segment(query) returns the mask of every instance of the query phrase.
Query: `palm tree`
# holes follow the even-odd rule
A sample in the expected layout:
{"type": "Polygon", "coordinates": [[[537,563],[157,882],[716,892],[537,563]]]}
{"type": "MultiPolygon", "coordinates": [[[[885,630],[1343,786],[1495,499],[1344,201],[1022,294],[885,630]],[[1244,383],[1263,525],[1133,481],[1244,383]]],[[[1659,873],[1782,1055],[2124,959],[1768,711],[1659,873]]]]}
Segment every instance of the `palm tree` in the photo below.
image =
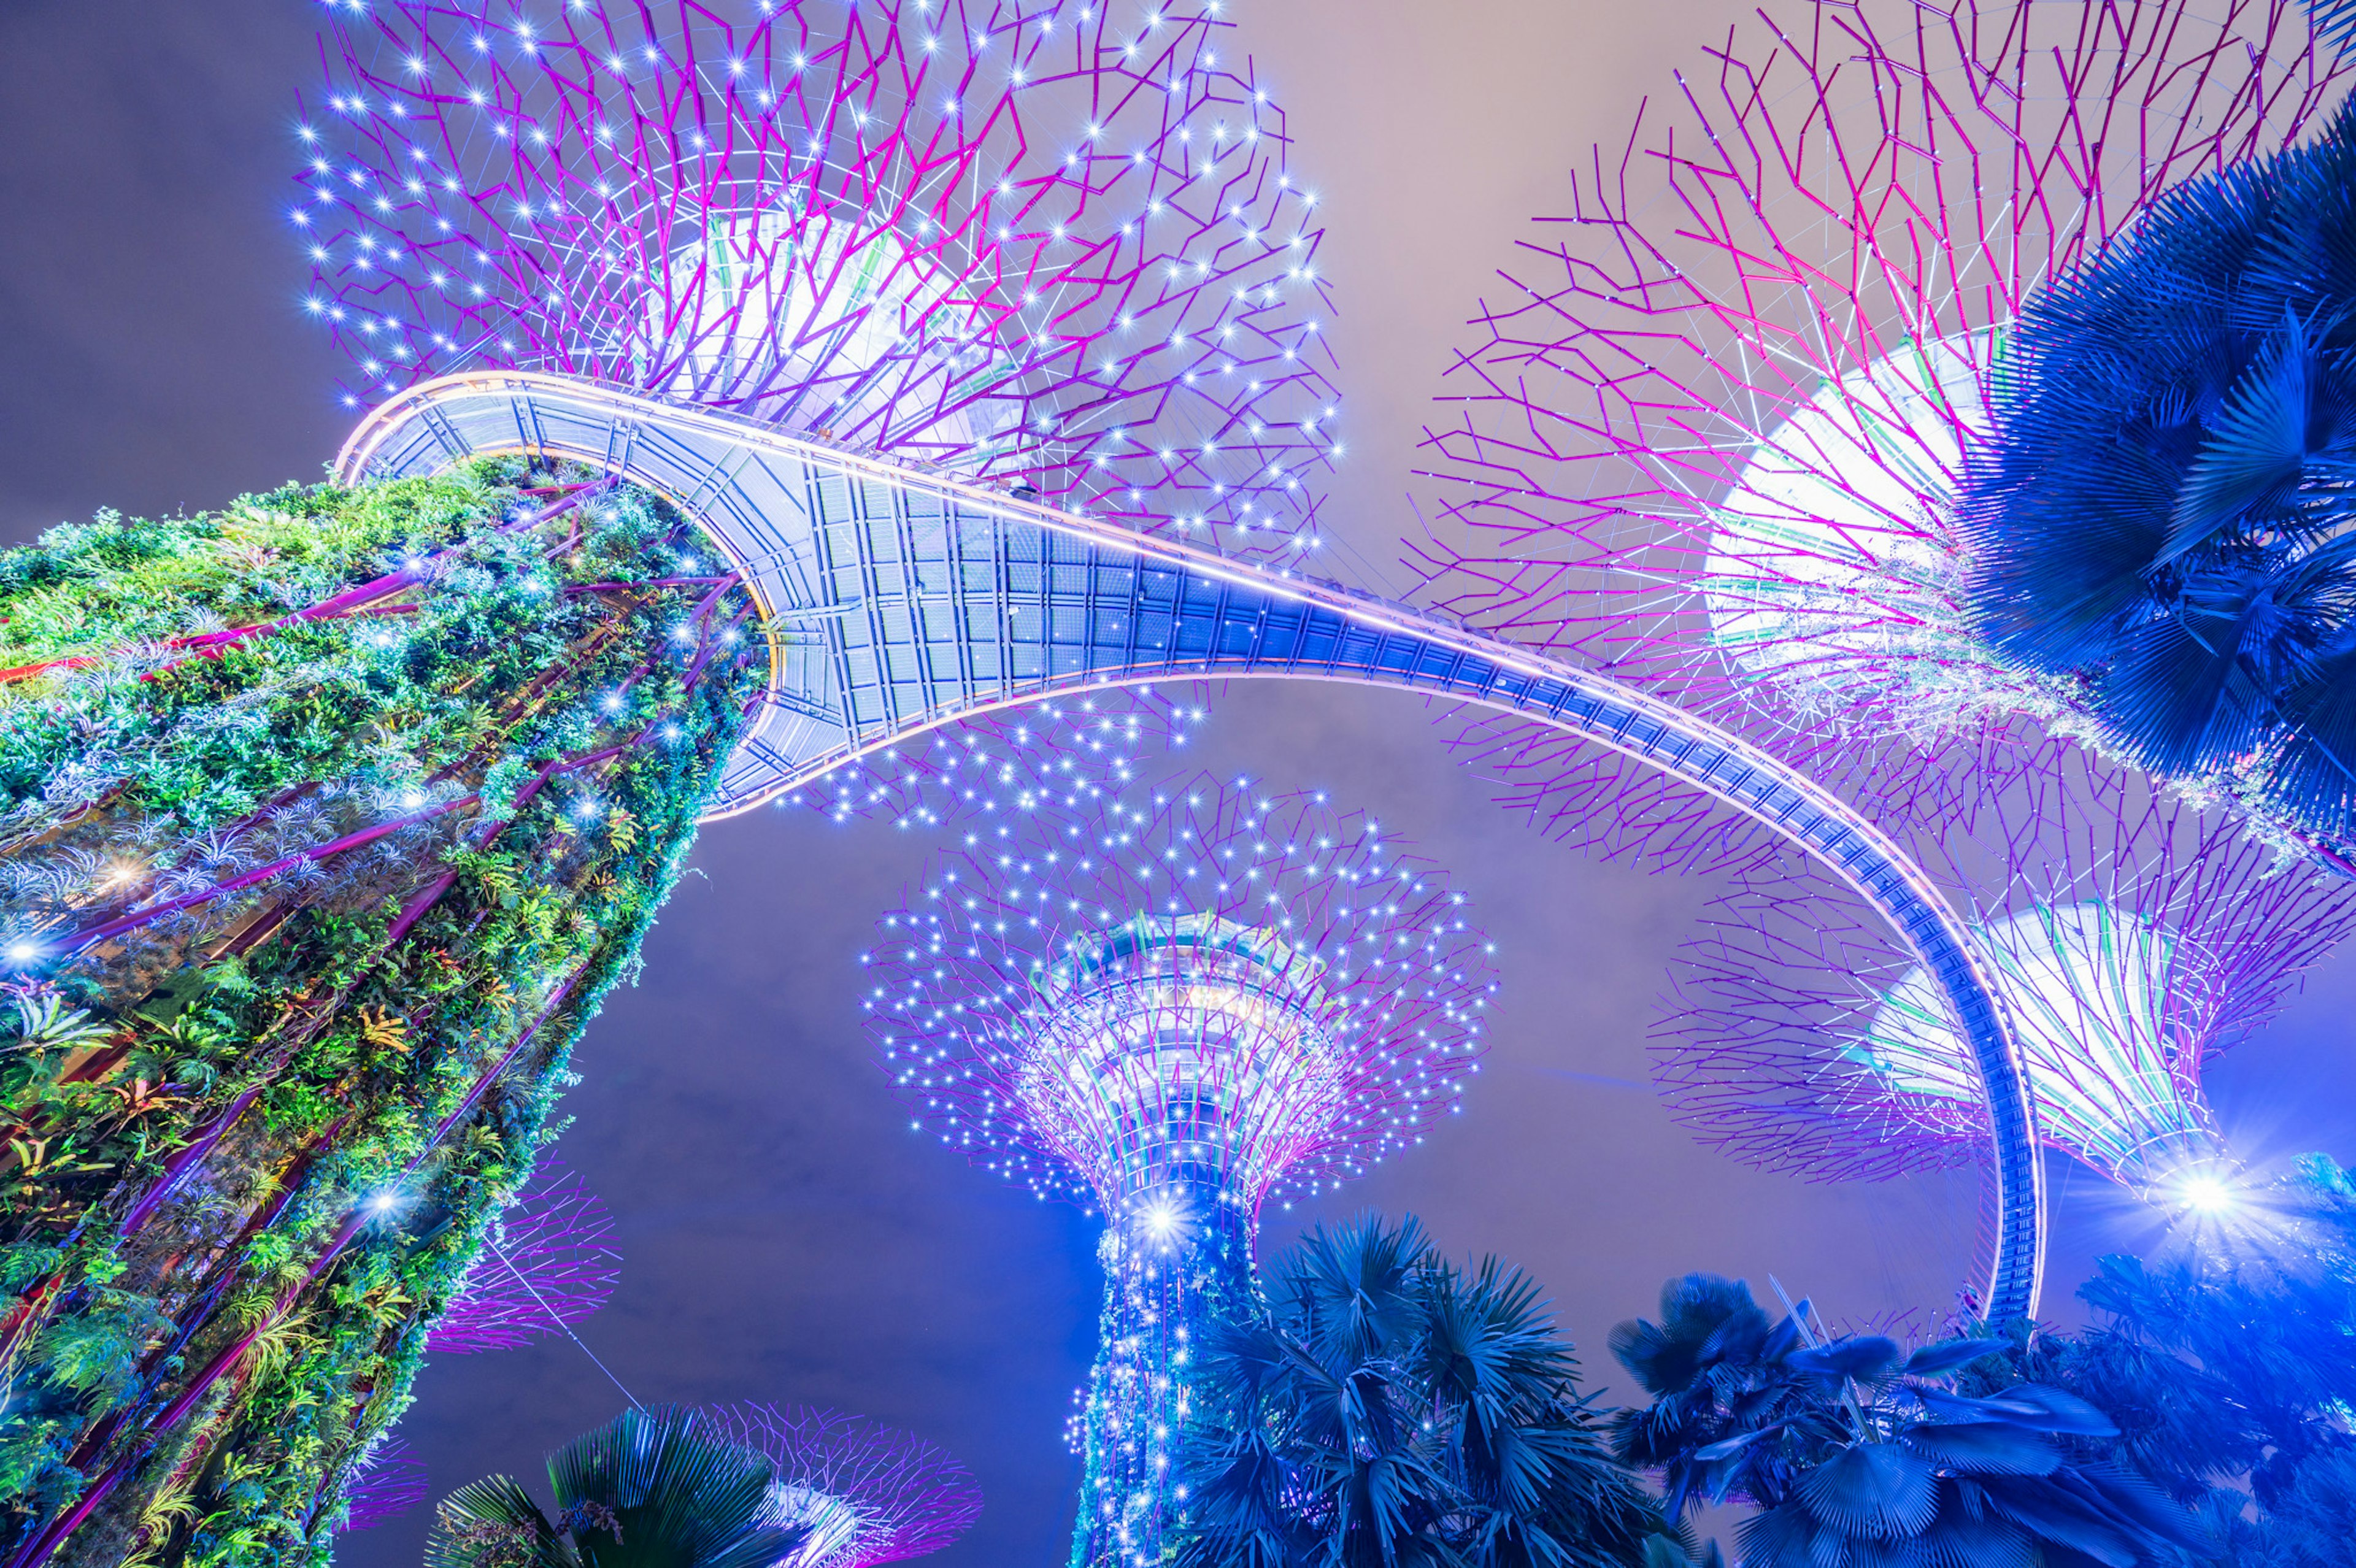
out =
{"type": "Polygon", "coordinates": [[[2072,1458],[2071,1440],[2116,1437],[2118,1427],[2087,1402],[2051,1386],[1999,1379],[1988,1397],[1966,1397],[1952,1386],[1958,1372],[1977,1363],[2003,1366],[2009,1342],[1965,1338],[1906,1352],[1884,1336],[1826,1337],[1806,1303],[1772,1323],[1742,1283],[1697,1274],[1666,1285],[1659,1319],[1625,1322],[1612,1332],[1612,1352],[1655,1400],[1617,1418],[1620,1457],[1665,1477],[1671,1518],[1704,1502],[1747,1501],[1760,1510],[1737,1528],[1739,1550],[1746,1568],[1818,1568],[1826,1563],[1884,1563],[1912,1568],[2154,1568],[2215,1549],[2193,1518],[2143,1476],[2120,1464],[2072,1458]]]}
{"type": "MultiPolygon", "coordinates": [[[[2317,833],[2348,837],[2356,785],[2356,100],[2349,101],[2315,142],[2189,180],[2161,197],[2124,239],[2045,285],[2023,304],[2009,360],[1993,387],[1991,437],[1970,460],[1959,516],[1970,562],[1967,594],[1986,636],[2025,667],[2082,683],[2099,734],[2111,749],[2156,772],[2212,779],[2317,833]]],[[[2356,27],[2356,4],[2325,0],[2314,11],[2328,37],[2356,27]]]]}
{"type": "Polygon", "coordinates": [[[1320,1227],[1273,1265],[1265,1308],[1252,1320],[1219,1325],[1209,1337],[1199,1375],[1200,1414],[1190,1442],[1188,1534],[1178,1561],[1185,1568],[1616,1568],[1645,1563],[1645,1541],[1661,1533],[1655,1504],[1606,1451],[1578,1384],[1576,1364],[1533,1280],[1493,1258],[1463,1270],[1439,1257],[1412,1216],[1394,1227],[1371,1215],[1333,1231],[1320,1227]]]}
{"type": "Polygon", "coordinates": [[[806,1527],[780,1523],[773,1501],[776,1473],[765,1456],[719,1439],[692,1410],[632,1410],[550,1455],[547,1471],[559,1511],[552,1521],[514,1478],[497,1475],[466,1486],[442,1502],[425,1550],[424,1568],[773,1568],[803,1543],[806,1527]]]}

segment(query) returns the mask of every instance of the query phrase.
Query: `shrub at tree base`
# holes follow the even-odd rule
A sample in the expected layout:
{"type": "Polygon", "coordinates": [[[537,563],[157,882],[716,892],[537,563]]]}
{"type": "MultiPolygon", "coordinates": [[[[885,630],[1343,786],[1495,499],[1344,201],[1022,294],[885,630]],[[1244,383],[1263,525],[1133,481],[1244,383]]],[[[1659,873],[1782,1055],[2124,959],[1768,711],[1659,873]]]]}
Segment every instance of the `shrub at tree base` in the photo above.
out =
{"type": "Polygon", "coordinates": [[[765,642],[742,588],[658,498],[566,471],[491,461],[441,479],[273,493],[201,517],[70,526],[0,560],[0,1207],[1,1538],[24,1563],[321,1561],[349,1468],[402,1405],[429,1325],[473,1262],[485,1224],[530,1171],[574,1038],[634,958],[765,670],[765,642]]]}
{"type": "Polygon", "coordinates": [[[2356,1404],[2356,1185],[2330,1160],[2312,1156],[2292,1179],[2245,1189],[2223,1221],[2191,1229],[2148,1258],[2109,1256],[2080,1295],[2099,1314],[2096,1326],[2076,1335],[2040,1334],[2014,1349],[2003,1366],[2097,1403],[2121,1428],[2098,1451],[2135,1469],[2208,1520],[2219,1568],[2341,1568],[2356,1552],[2356,1441],[2349,1418],[2356,1404]]]}
{"type": "Polygon", "coordinates": [[[1741,1283],[1697,1274],[1668,1283],[1658,1320],[1624,1322],[1612,1334],[1613,1353],[1655,1399],[1652,1406],[1618,1416],[1618,1453],[1628,1464],[1664,1474],[1672,1518],[1702,1502],[1747,1501],[1759,1510],[1737,1528],[1740,1558],[1752,1568],[1818,1568],[1822,1563],[1872,1563],[1915,1568],[2122,1568],[2175,1563],[2211,1545],[2195,1518],[2126,1466],[2073,1456],[2071,1440],[2115,1438],[2118,1429],[2105,1413],[2061,1388],[2007,1379],[1985,1398],[1964,1395],[1953,1386],[1961,1369],[2004,1356],[2005,1341],[1965,1338],[1906,1352],[1884,1336],[1826,1337],[1806,1304],[1773,1323],[1741,1283]]]}
{"type": "Polygon", "coordinates": [[[1331,1232],[1320,1227],[1272,1267],[1264,1312],[1218,1325],[1203,1354],[1201,1413],[1189,1437],[1188,1483],[1195,1502],[1190,1537],[1177,1557],[1186,1568],[1291,1568],[1297,1564],[1596,1568],[1642,1563],[1662,1527],[1655,1499],[1609,1455],[1577,1383],[1577,1366],[1533,1280],[1492,1258],[1467,1271],[1440,1257],[1412,1216],[1395,1228],[1372,1216],[1331,1232]]]}

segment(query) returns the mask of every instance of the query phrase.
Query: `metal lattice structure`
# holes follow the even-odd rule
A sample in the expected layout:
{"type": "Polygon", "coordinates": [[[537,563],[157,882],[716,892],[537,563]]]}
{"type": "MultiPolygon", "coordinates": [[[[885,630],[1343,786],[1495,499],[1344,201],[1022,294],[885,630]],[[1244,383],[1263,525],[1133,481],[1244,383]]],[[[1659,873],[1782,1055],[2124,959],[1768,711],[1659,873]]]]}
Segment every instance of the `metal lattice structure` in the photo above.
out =
{"type": "Polygon", "coordinates": [[[552,372],[731,411],[908,463],[1023,486],[1066,507],[1298,558],[1314,538],[1315,479],[1338,452],[1312,194],[1292,182],[1285,121],[1211,5],[943,0],[648,7],[605,1],[552,8],[542,24],[485,0],[392,0],[334,17],[327,91],[303,125],[305,197],[291,214],[314,264],[313,309],[353,354],[360,373],[343,396],[353,409],[449,372],[502,367],[552,372]]]}
{"type": "MultiPolygon", "coordinates": [[[[1103,492],[1026,458],[1003,458],[980,424],[947,438],[953,401],[921,390],[949,386],[954,377],[870,378],[855,363],[891,360],[901,338],[853,325],[858,290],[828,295],[846,315],[821,334],[842,373],[856,426],[804,417],[764,391],[738,396],[746,387],[785,387],[796,379],[763,371],[752,382],[727,365],[750,365],[758,354],[729,348],[702,377],[693,343],[738,344],[766,307],[727,310],[728,289],[786,302],[787,318],[816,297],[796,266],[824,256],[829,230],[813,229],[805,242],[736,245],[743,225],[719,221],[714,240],[735,283],[717,283],[721,310],[680,306],[671,323],[691,347],[649,344],[646,366],[618,374],[619,361],[568,361],[542,350],[574,329],[560,323],[637,320],[637,306],[614,302],[653,297],[634,283],[626,290],[605,261],[584,274],[578,310],[567,283],[551,304],[518,306],[521,316],[548,313],[540,338],[431,315],[415,283],[437,289],[404,224],[422,224],[429,240],[445,220],[486,255],[549,258],[545,276],[568,278],[566,257],[587,265],[596,256],[673,257],[678,247],[659,236],[672,212],[734,213],[702,197],[674,200],[721,156],[715,130],[703,128],[704,147],[676,131],[675,103],[708,110],[706,126],[737,129],[777,104],[762,104],[755,56],[657,42],[647,80],[671,83],[661,94],[594,79],[617,139],[628,142],[660,195],[626,223],[603,208],[594,226],[585,197],[569,196],[551,206],[542,193],[561,194],[552,164],[521,148],[544,131],[552,145],[595,136],[595,123],[551,117],[539,106],[576,89],[537,81],[558,58],[587,65],[579,28],[606,14],[592,5],[567,11],[566,33],[526,39],[510,22],[484,29],[479,61],[459,12],[398,5],[339,21],[330,45],[337,82],[310,129],[321,139],[304,209],[318,257],[321,312],[361,356],[372,396],[388,379],[404,389],[365,418],[337,464],[346,483],[435,472],[472,453],[527,451],[594,464],[667,495],[701,519],[714,546],[753,587],[772,635],[771,685],[710,807],[712,817],[792,795],[837,769],[900,747],[904,754],[920,733],[991,710],[1103,684],[1242,676],[1337,678],[1446,692],[1496,709],[1516,710],[1673,774],[1825,859],[1921,946],[1981,1061],[1992,1125],[1999,1221],[1989,1298],[2001,1308],[2024,1310],[2035,1302],[2041,1193],[2028,1136],[2029,1118],[2003,1027],[1967,930],[1871,824],[1772,754],[1670,706],[1565,662],[1311,578],[1293,565],[1300,556],[1264,519],[1280,496],[1314,514],[1306,457],[1268,459],[1258,490],[1248,492],[1239,477],[1226,494],[1227,511],[1144,506],[1151,464],[1122,467],[1108,443],[1084,449],[1093,473],[1101,460],[1109,477],[1103,492]],[[441,29],[465,45],[455,59],[409,74],[441,83],[473,82],[486,102],[429,101],[402,85],[408,67],[400,41],[441,29]],[[534,217],[519,213],[498,233],[474,196],[492,192],[490,211],[529,185],[534,217]],[[400,165],[440,163],[443,197],[410,187],[400,165]],[[546,234],[610,235],[607,250],[552,249],[546,234]],[[442,126],[464,122],[481,131],[464,149],[444,144],[442,126]],[[491,102],[492,63],[519,94],[506,109],[491,102]],[[406,344],[407,360],[369,347],[406,344]],[[1274,560],[1244,559],[1269,543],[1274,560]],[[1141,509],[1122,509],[1130,489],[1141,509]]],[[[1224,144],[1214,101],[1196,90],[1229,80],[1210,57],[1217,24],[1147,12],[1139,31],[1085,57],[1085,71],[1058,77],[1057,92],[1100,88],[1105,114],[1119,106],[1141,139],[1128,167],[1150,173],[1173,136],[1197,153],[1191,170],[1227,166],[1199,155],[1209,106],[1214,153],[1224,144]],[[1135,65],[1159,57],[1157,39],[1194,37],[1201,68],[1151,76],[1154,93],[1138,92],[1135,65]],[[1161,117],[1184,101],[1193,118],[1161,117]]],[[[1142,444],[1150,432],[1158,463],[1166,449],[1174,473],[1197,435],[1188,378],[1196,395],[1217,380],[1183,355],[1203,346],[1203,324],[1154,330],[1154,355],[1124,355],[1118,375],[1124,388],[1151,384],[1159,415],[1122,414],[1124,438],[1142,444]]],[[[809,6],[788,7],[774,28],[808,25],[840,52],[805,51],[837,62],[831,80],[865,80],[841,62],[873,57],[880,77],[899,82],[934,66],[909,52],[935,34],[903,26],[889,45],[839,16],[821,27],[809,6]]],[[[1173,228],[1155,229],[1154,201],[1174,215],[1183,205],[1130,182],[1111,187],[1123,201],[1141,202],[1139,240],[1159,245],[1145,278],[1157,268],[1188,299],[1185,279],[1222,275],[1219,258],[1167,238],[1173,228]]],[[[796,101],[851,105],[849,126],[841,116],[809,123],[824,131],[812,168],[851,167],[845,158],[871,127],[880,148],[884,130],[879,109],[831,89],[796,101]]],[[[1073,38],[1070,11],[1053,7],[973,34],[989,61],[1032,58],[999,46],[1032,48],[1051,34],[1057,48],[1073,38]]],[[[1027,165],[1006,164],[1009,197],[1036,175],[1042,190],[1064,189],[1058,169],[1117,171],[1026,130],[1027,165]]],[[[1295,248],[1238,190],[1215,202],[1229,240],[1240,222],[1244,257],[1254,248],[1282,261],[1295,248]]],[[[1280,268],[1290,295],[1231,284],[1220,308],[1277,309],[1296,295],[1302,311],[1323,284],[1280,268]]],[[[1001,83],[1022,112],[996,123],[1035,129],[1046,123],[1027,105],[1055,101],[1014,81],[1011,67],[1001,83]]],[[[1272,170],[1252,177],[1269,201],[1294,201],[1272,170]]],[[[965,35],[938,34],[940,59],[967,59],[965,35]]],[[[1116,26],[1089,6],[1080,6],[1093,40],[1116,26]]],[[[1253,157],[1272,156],[1273,121],[1262,120],[1253,157]]],[[[797,189],[868,192],[816,176],[797,189]]],[[[1272,365],[1301,363],[1308,329],[1272,365]]],[[[1215,336],[1247,336],[1247,325],[1216,317],[1215,336]]],[[[902,16],[890,6],[861,7],[858,17],[902,16]]],[[[1001,244],[1032,243],[1010,219],[1001,244]]],[[[975,64],[959,80],[1001,82],[975,64]]],[[[750,129],[728,147],[766,146],[750,129]]],[[[987,175],[994,141],[971,154],[987,175]]],[[[697,38],[742,39],[752,33],[696,32],[697,38]]],[[[1327,440],[1315,419],[1302,451],[1327,440]]],[[[1125,307],[1144,344],[1147,315],[1125,307]]],[[[1087,181],[1075,173],[1064,197],[1076,197],[1087,181]]],[[[595,157],[574,156],[563,165],[583,172],[595,157]]],[[[1251,89],[1255,114],[1273,115],[1251,89]]],[[[637,83],[639,66],[627,64],[623,77],[637,83]]]]}
{"type": "Polygon", "coordinates": [[[944,1451],[909,1433],[859,1417],[814,1407],[747,1403],[713,1408],[703,1412],[720,1435],[766,1455],[778,1469],[774,1501],[782,1521],[808,1526],[810,1535],[777,1568],[861,1568],[926,1555],[943,1549],[969,1528],[982,1510],[982,1493],[967,1468],[944,1451]]]}
{"type": "Polygon", "coordinates": [[[1537,722],[1655,770],[1824,864],[1876,907],[1929,964],[1976,1058],[1989,1111],[1995,1229],[1984,1298],[1999,1317],[2031,1311],[2041,1281],[2043,1192],[2021,1078],[1971,931],[1938,890],[1879,826],[1791,763],[1737,734],[1576,664],[1336,585],[1273,572],[1194,547],[760,429],[729,417],[551,378],[503,373],[423,387],[370,416],[345,449],[337,472],[350,481],[434,471],[466,451],[512,448],[584,458],[695,500],[710,538],[748,570],[777,622],[812,631],[779,638],[770,689],[709,809],[713,816],[745,811],[940,725],[1092,687],[1204,678],[1339,679],[1451,697],[1537,722]]]}
{"type": "MultiPolygon", "coordinates": [[[[2293,0],[2116,0],[2080,6],[1986,0],[1883,5],[1801,0],[1736,31],[1572,183],[1570,211],[1526,242],[1447,377],[1421,448],[1440,534],[1425,558],[1425,598],[1507,636],[1612,674],[1740,732],[1840,789],[1872,780],[1892,805],[1912,809],[1891,769],[1939,769],[1942,745],[2007,745],[2072,712],[2075,693],[1993,656],[1957,596],[1968,563],[1954,515],[1965,452],[1987,429],[1989,389],[2008,372],[2008,328],[2031,290],[2126,230],[2157,195],[2193,176],[2290,144],[2340,99],[2356,62],[2318,45],[2293,0]]],[[[1636,780],[1590,743],[1485,716],[1462,737],[1469,757],[1506,782],[1507,798],[1565,837],[1671,866],[1761,865],[1772,848],[1683,792],[1636,780]]]]}
{"type": "MultiPolygon", "coordinates": [[[[1970,913],[2019,1035],[2042,1141],[2133,1189],[2162,1197],[2228,1158],[2200,1086],[2203,1064],[2267,1021],[2309,965],[2356,929],[2356,886],[2249,838],[2231,816],[2161,796],[2138,776],[2048,741],[2034,769],[1991,793],[1963,765],[1944,836],[1926,841],[1925,858],[1970,913]]],[[[1751,1163],[1826,1179],[1877,1179],[1975,1159],[1987,1142],[1971,1063],[1920,968],[1855,897],[1810,867],[1796,865],[1745,874],[1711,907],[1703,933],[1686,944],[1673,974],[1675,996],[1655,1036],[1655,1071],[1674,1114],[1702,1138],[1751,1163]]]]}
{"type": "Polygon", "coordinates": [[[541,1160],[539,1169],[501,1212],[453,1301],[429,1330],[426,1348],[433,1352],[465,1354],[519,1346],[546,1335],[565,1332],[605,1306],[618,1280],[620,1257],[610,1243],[615,1223],[610,1211],[573,1172],[553,1157],[541,1160]]]}
{"type": "Polygon", "coordinates": [[[1073,1561],[1088,1564],[1156,1563],[1185,1506],[1168,1470],[1173,1442],[1190,1412],[1187,1350],[1209,1319],[1250,1302],[1252,1240],[1268,1198],[1333,1186],[1414,1142],[1459,1105],[1494,982],[1488,944],[1440,871],[1387,840],[1374,820],[1333,809],[1323,794],[1286,795],[1198,775],[1085,812],[1042,812],[1021,840],[940,858],[919,896],[881,922],[868,1008],[880,1058],[918,1123],[989,1170],[1103,1211],[1108,1287],[1099,1347],[1077,1434],[1087,1467],[1073,1561]]]}

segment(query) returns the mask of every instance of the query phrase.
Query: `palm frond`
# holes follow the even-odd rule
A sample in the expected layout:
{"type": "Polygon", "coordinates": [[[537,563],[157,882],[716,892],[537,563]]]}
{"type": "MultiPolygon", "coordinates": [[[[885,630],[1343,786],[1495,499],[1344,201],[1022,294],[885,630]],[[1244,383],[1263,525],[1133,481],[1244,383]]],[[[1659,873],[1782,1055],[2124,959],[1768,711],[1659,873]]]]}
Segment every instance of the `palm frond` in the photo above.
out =
{"type": "Polygon", "coordinates": [[[584,1568],[770,1568],[807,1536],[807,1528],[776,1523],[769,1506],[776,1477],[773,1464],[758,1452],[724,1441],[692,1410],[660,1407],[626,1412],[605,1426],[581,1436],[549,1457],[550,1481],[584,1568]]]}
{"type": "Polygon", "coordinates": [[[2343,47],[2356,40],[2356,0],[2306,0],[2311,27],[2318,37],[2334,45],[2343,47]]]}
{"type": "Polygon", "coordinates": [[[424,1568],[580,1568],[559,1527],[548,1520],[518,1481],[506,1476],[492,1476],[461,1488],[439,1504],[423,1554],[424,1568]]]}
{"type": "MultiPolygon", "coordinates": [[[[2298,750],[2302,765],[2276,771],[2282,809],[2328,835],[2343,831],[2356,795],[2302,764],[2340,754],[2298,744],[2301,719],[2331,708],[2314,682],[2347,673],[2322,657],[2356,637],[2356,591],[2340,560],[2356,519],[2356,124],[2352,100],[2312,143],[2184,182],[2154,203],[2123,239],[2043,285],[2021,306],[2013,374],[1993,388],[1990,437],[1968,456],[1957,521],[1969,560],[1966,595],[1984,637],[2027,669],[2082,683],[2107,744],[2142,765],[2178,775],[2232,776],[2264,748],[2298,750]]],[[[2356,27],[2356,3],[2318,0],[2318,27],[2356,27]]]]}

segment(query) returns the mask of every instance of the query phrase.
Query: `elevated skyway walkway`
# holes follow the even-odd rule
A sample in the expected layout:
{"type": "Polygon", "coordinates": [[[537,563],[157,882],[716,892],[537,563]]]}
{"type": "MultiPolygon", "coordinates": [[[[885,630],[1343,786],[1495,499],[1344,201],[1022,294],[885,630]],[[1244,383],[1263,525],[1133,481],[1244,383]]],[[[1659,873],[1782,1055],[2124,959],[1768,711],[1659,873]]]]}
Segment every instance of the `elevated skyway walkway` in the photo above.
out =
{"type": "Polygon", "coordinates": [[[470,455],[524,452],[578,459],[665,495],[700,523],[748,583],[776,631],[770,687],[723,778],[708,820],[747,811],[853,760],[959,718],[1091,686],[1199,678],[1329,678],[1447,696],[1537,719],[1653,765],[1760,821],[1837,870],[1903,936],[1935,978],[1978,1065],[1989,1123],[1995,1253],[1983,1302],[1993,1322],[2034,1314],[2042,1280],[2045,1189],[2027,1087],[1985,965],[1964,922],[1895,844],[1831,793],[1728,732],[1590,670],[1349,589],[767,428],[750,421],[577,379],[519,371],[482,371],[423,383],[372,412],[347,443],[336,470],[342,482],[434,473],[470,455]]]}

